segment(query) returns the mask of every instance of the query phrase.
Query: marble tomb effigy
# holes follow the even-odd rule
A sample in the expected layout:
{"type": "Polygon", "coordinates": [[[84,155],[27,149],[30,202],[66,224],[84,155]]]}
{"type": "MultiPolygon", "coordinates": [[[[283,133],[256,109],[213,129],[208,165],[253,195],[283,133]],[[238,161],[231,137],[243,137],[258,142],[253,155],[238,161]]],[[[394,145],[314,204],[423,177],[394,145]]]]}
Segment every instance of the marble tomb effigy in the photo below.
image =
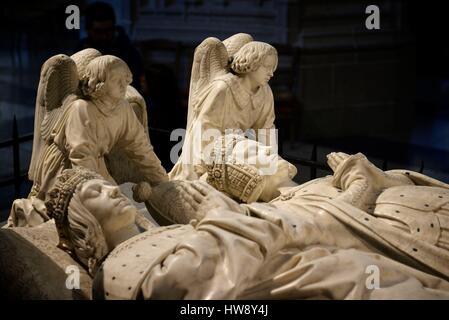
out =
{"type": "Polygon", "coordinates": [[[0,280],[5,295],[18,298],[80,299],[386,299],[449,298],[449,185],[421,174],[405,170],[381,171],[362,154],[330,153],[327,160],[334,174],[299,185],[292,181],[297,172],[295,167],[277,155],[276,144],[242,134],[247,129],[273,129],[273,108],[271,91],[267,83],[276,68],[276,52],[273,47],[253,40],[250,35],[238,34],[222,42],[209,37],[195,51],[190,92],[186,144],[199,144],[201,151],[194,166],[182,155],[169,180],[152,148],[145,126],[146,113],[143,100],[129,85],[129,71],[121,59],[88,50],[70,57],[61,54],[51,58],[43,65],[36,106],[35,138],[30,173],[34,186],[27,199],[17,199],[12,207],[8,225],[0,230],[0,280]],[[146,205],[157,225],[146,219],[120,190],[118,184],[126,181],[136,182],[133,197],[146,205]],[[189,130],[200,124],[200,134],[208,125],[220,133],[212,145],[204,147],[189,130]],[[75,266],[80,269],[80,289],[67,289],[65,269],[75,266]],[[367,269],[379,271],[379,278],[371,283],[367,269]],[[264,154],[263,161],[252,156],[264,154]]]}

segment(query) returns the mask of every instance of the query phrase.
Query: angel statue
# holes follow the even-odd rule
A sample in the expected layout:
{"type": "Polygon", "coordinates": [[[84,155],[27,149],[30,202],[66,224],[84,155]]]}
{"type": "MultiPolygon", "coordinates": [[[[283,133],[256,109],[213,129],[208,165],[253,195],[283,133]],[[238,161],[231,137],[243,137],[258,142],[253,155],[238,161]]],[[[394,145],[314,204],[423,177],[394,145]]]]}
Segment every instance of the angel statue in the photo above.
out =
{"type": "MultiPolygon", "coordinates": [[[[60,247],[68,251],[81,262],[93,277],[93,297],[99,299],[355,299],[449,298],[449,226],[448,221],[449,185],[417,173],[401,170],[383,171],[377,168],[362,154],[330,153],[327,160],[335,175],[313,180],[301,185],[291,186],[289,170],[278,170],[276,179],[260,187],[256,167],[240,180],[225,175],[230,190],[244,189],[248,198],[257,199],[262,193],[276,197],[268,202],[239,203],[202,180],[168,181],[153,188],[151,202],[170,223],[182,223],[139,230],[135,221],[136,210],[115,186],[96,173],[80,167],[65,170],[59,175],[46,204],[49,215],[54,218],[59,235],[60,247]],[[278,197],[271,191],[275,189],[281,192],[278,197]],[[184,225],[186,214],[191,218],[184,225]],[[167,201],[178,205],[166,206],[167,201]]],[[[279,159],[279,167],[285,167],[284,160],[279,159]]],[[[271,176],[262,179],[275,179],[271,176]]]]}
{"type": "MultiPolygon", "coordinates": [[[[141,177],[140,173],[126,154],[122,152],[121,148],[118,146],[112,148],[109,154],[105,156],[106,167],[113,177],[115,181],[119,184],[126,182],[132,182],[137,183],[141,182],[141,177]]],[[[143,127],[146,134],[149,140],[147,108],[145,100],[133,86],[127,85],[125,98],[132,108],[143,127]]],[[[75,62],[80,80],[87,76],[86,71],[87,65],[95,58],[101,56],[101,54],[97,49],[90,48],[79,51],[71,56],[71,57],[75,62]]],[[[78,93],[82,96],[82,92],[78,93]]]]}
{"type": "Polygon", "coordinates": [[[256,138],[265,144],[273,144],[274,138],[270,139],[270,129],[274,129],[274,108],[273,95],[268,83],[277,67],[278,58],[276,49],[267,43],[254,41],[249,34],[239,33],[223,41],[212,37],[205,39],[195,50],[191,76],[188,106],[188,116],[184,141],[181,154],[176,164],[169,174],[170,180],[197,179],[205,173],[202,169],[203,153],[208,147],[210,138],[216,138],[230,130],[239,130],[245,132],[250,129],[268,129],[259,132],[256,138]]]}
{"type": "Polygon", "coordinates": [[[28,199],[18,199],[13,204],[7,226],[29,225],[34,226],[48,219],[43,203],[58,174],[67,168],[82,166],[93,170],[112,183],[121,183],[127,181],[144,182],[138,185],[149,188],[148,184],[156,185],[167,180],[167,175],[152,147],[146,127],[146,113],[143,101],[137,91],[129,86],[132,78],[128,66],[120,59],[114,56],[101,56],[97,50],[87,49],[74,55],[73,59],[65,55],[61,54],[52,57],[45,62],[42,68],[36,103],[35,126],[32,157],[28,176],[34,183],[28,199]]]}

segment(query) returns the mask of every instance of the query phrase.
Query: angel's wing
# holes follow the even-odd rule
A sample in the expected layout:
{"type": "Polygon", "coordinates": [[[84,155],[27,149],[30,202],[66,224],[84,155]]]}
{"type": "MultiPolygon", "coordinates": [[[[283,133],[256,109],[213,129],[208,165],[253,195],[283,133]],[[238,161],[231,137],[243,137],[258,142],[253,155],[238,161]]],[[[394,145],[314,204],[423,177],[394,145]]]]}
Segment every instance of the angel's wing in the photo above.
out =
{"type": "Polygon", "coordinates": [[[251,35],[244,33],[238,33],[228,38],[222,42],[218,39],[213,37],[206,38],[195,50],[192,68],[189,95],[188,109],[187,128],[189,128],[200,112],[198,100],[198,96],[202,89],[206,87],[213,79],[228,72],[229,72],[228,65],[229,60],[243,45],[254,40],[251,35]]]}
{"type": "Polygon", "coordinates": [[[63,54],[58,54],[48,59],[42,66],[36,101],[35,112],[34,135],[32,156],[28,174],[30,180],[35,181],[34,175],[38,163],[40,159],[40,155],[42,147],[47,139],[48,139],[64,108],[61,108],[69,95],[76,93],[79,81],[78,75],[75,63],[71,58],[63,54]]]}
{"type": "Polygon", "coordinates": [[[86,72],[86,68],[89,63],[95,58],[101,56],[101,53],[97,50],[93,48],[88,48],[77,52],[71,56],[72,59],[75,63],[76,64],[79,76],[79,79],[82,79],[86,72]]]}
{"type": "Polygon", "coordinates": [[[231,57],[242,47],[246,44],[253,41],[253,37],[251,35],[244,33],[238,33],[224,40],[223,43],[225,46],[228,53],[229,58],[233,58],[231,57]]]}
{"type": "Polygon", "coordinates": [[[189,128],[191,124],[197,116],[199,112],[198,107],[198,98],[199,92],[215,78],[228,72],[227,68],[228,60],[228,54],[224,45],[218,38],[210,37],[206,39],[195,49],[191,75],[189,94],[188,109],[187,128],[189,128]]]}
{"type": "Polygon", "coordinates": [[[143,126],[146,134],[149,136],[148,131],[148,123],[147,108],[145,100],[137,90],[133,87],[129,85],[127,88],[125,99],[126,99],[133,109],[139,120],[143,126]]]}
{"type": "MultiPolygon", "coordinates": [[[[119,185],[126,182],[132,182],[137,183],[142,181],[142,177],[140,173],[136,168],[134,164],[122,150],[118,147],[112,149],[110,153],[105,158],[106,165],[110,174],[119,185]]],[[[137,117],[143,126],[146,134],[149,140],[148,126],[148,122],[146,104],[144,99],[136,89],[128,85],[125,98],[133,109],[137,117]]]]}

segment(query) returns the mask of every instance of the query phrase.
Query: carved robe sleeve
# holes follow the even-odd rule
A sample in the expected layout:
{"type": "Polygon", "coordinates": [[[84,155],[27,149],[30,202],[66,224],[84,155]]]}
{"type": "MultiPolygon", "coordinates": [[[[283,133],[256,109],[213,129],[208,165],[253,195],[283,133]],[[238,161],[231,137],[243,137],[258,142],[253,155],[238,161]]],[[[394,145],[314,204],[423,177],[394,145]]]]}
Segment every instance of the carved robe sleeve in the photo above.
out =
{"type": "Polygon", "coordinates": [[[274,141],[272,141],[274,137],[270,139],[270,130],[275,128],[274,122],[275,118],[274,103],[273,94],[270,87],[267,84],[265,87],[265,97],[262,109],[259,116],[256,121],[254,125],[254,129],[267,129],[264,131],[258,132],[258,141],[266,145],[273,145],[274,141]]]}
{"type": "Polygon", "coordinates": [[[146,135],[143,127],[131,107],[125,108],[124,117],[126,117],[126,126],[122,137],[120,140],[120,146],[131,160],[135,163],[138,169],[142,174],[142,181],[146,181],[153,185],[159,184],[168,180],[168,176],[159,159],[155,153],[150,141],[146,135]]]}
{"type": "Polygon", "coordinates": [[[218,80],[209,93],[205,98],[203,104],[202,116],[200,117],[202,126],[202,131],[204,132],[209,129],[217,129],[223,133],[228,127],[226,121],[226,117],[232,117],[232,114],[229,114],[227,111],[229,103],[228,98],[228,93],[229,89],[225,83],[218,80]]]}
{"type": "Polygon", "coordinates": [[[199,118],[201,127],[195,127],[192,138],[197,146],[201,146],[201,150],[195,149],[193,150],[194,156],[201,151],[201,160],[203,160],[209,156],[215,141],[223,134],[224,134],[226,129],[235,129],[233,125],[229,122],[229,119],[232,115],[229,104],[230,96],[229,89],[224,82],[217,82],[215,86],[211,90],[205,99],[203,105],[202,113],[199,118]]]}
{"type": "Polygon", "coordinates": [[[161,263],[155,264],[148,273],[141,286],[142,294],[145,299],[237,299],[262,268],[266,259],[282,248],[287,241],[287,237],[283,234],[281,227],[263,219],[257,219],[238,213],[226,210],[215,209],[208,212],[207,216],[195,227],[195,231],[183,235],[182,242],[173,250],[167,252],[161,263]]]}
{"type": "Polygon", "coordinates": [[[376,200],[380,193],[390,187],[404,185],[414,185],[409,179],[399,174],[388,174],[376,167],[362,154],[358,153],[350,156],[339,164],[334,174],[333,181],[334,186],[341,188],[344,192],[337,198],[348,203],[364,211],[371,206],[375,205],[376,200]]]}
{"type": "Polygon", "coordinates": [[[97,139],[94,122],[88,114],[88,106],[86,102],[82,102],[76,101],[72,107],[73,111],[69,114],[65,128],[66,149],[68,153],[68,157],[73,166],[82,166],[99,173],[99,164],[98,159],[100,156],[97,149],[97,139]]]}

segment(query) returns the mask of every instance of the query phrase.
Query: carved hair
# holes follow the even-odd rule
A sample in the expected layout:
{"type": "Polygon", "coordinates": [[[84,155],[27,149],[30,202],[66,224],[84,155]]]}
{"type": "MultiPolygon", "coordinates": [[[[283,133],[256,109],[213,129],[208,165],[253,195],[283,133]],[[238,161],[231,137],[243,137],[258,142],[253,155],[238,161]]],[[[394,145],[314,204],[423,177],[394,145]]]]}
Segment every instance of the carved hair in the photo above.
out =
{"type": "Polygon", "coordinates": [[[69,239],[73,246],[73,250],[76,256],[88,269],[89,273],[94,274],[98,266],[98,264],[109,251],[101,226],[98,221],[87,209],[83,204],[79,196],[79,192],[83,183],[80,183],[77,187],[69,204],[67,216],[68,224],[68,228],[67,228],[69,239]]]}
{"type": "Polygon", "coordinates": [[[255,41],[253,41],[246,44],[231,58],[231,62],[230,66],[233,72],[237,74],[243,74],[251,72],[257,70],[262,64],[266,56],[272,55],[276,57],[276,63],[275,70],[277,66],[277,52],[275,48],[267,43],[255,41]]]}
{"type": "Polygon", "coordinates": [[[129,85],[132,81],[132,74],[129,68],[125,62],[121,59],[117,57],[110,55],[106,55],[95,58],[91,61],[87,66],[85,70],[86,72],[82,79],[82,90],[84,94],[89,98],[93,99],[97,99],[101,97],[105,94],[104,89],[104,85],[107,78],[107,74],[111,72],[114,68],[122,68],[124,71],[124,75],[129,85]]]}
{"type": "Polygon", "coordinates": [[[82,167],[77,167],[65,170],[57,176],[56,181],[52,189],[48,193],[49,197],[45,203],[49,217],[54,219],[56,227],[58,231],[59,241],[58,247],[67,251],[87,267],[90,274],[94,274],[98,264],[109,251],[101,226],[95,217],[89,211],[85,206],[79,194],[84,183],[93,179],[104,179],[98,173],[82,167]]]}

